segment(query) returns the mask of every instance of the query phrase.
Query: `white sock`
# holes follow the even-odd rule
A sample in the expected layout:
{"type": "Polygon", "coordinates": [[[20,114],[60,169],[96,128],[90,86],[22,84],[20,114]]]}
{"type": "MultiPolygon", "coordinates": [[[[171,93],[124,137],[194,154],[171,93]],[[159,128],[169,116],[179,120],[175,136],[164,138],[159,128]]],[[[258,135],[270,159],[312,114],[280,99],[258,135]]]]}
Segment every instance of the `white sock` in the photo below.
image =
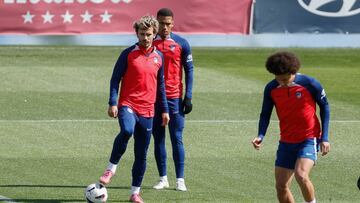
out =
{"type": "Polygon", "coordinates": [[[131,194],[139,194],[140,192],[140,187],[131,186],[131,194]]]}
{"type": "Polygon", "coordinates": [[[167,183],[168,180],[166,175],[164,176],[160,176],[160,181],[166,181],[167,183]]]}
{"type": "Polygon", "coordinates": [[[316,203],[316,199],[313,200],[309,202],[305,202],[308,203],[316,203]]]}
{"type": "Polygon", "coordinates": [[[177,181],[180,182],[185,182],[184,179],[185,178],[177,178],[177,181]]]}
{"type": "Polygon", "coordinates": [[[110,161],[107,167],[107,170],[109,170],[113,172],[114,175],[115,173],[117,168],[117,164],[112,164],[110,161]]]}

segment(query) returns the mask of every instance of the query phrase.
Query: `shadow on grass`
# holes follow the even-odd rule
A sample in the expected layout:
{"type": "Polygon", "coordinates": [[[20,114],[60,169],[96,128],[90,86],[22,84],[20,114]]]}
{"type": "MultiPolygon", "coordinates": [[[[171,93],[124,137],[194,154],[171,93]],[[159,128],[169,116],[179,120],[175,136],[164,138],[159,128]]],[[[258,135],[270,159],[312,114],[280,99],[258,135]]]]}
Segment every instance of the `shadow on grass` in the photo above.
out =
{"type": "MultiPolygon", "coordinates": [[[[13,185],[9,185],[9,184],[7,185],[0,185],[0,188],[22,188],[20,187],[29,188],[84,188],[84,189],[88,186],[83,186],[65,185],[24,185],[19,184],[13,185]]],[[[129,189],[130,187],[123,186],[115,187],[117,186],[112,187],[110,186],[106,186],[107,189],[129,189]]]]}
{"type": "MultiPolygon", "coordinates": [[[[0,194],[0,202],[16,202],[37,203],[51,203],[72,202],[85,202],[85,200],[81,198],[82,199],[37,199],[39,198],[33,199],[29,199],[31,198],[25,199],[23,198],[19,199],[13,198],[15,199],[10,199],[3,197],[0,194]]],[[[9,184],[5,185],[0,185],[0,188],[80,188],[85,190],[86,186],[80,185],[30,185],[22,184],[24,185],[18,184],[16,184],[12,185],[9,184]]],[[[129,190],[129,187],[122,186],[118,187],[110,187],[110,186],[106,188],[109,189],[124,189],[129,190]]],[[[118,201],[110,201],[113,202],[128,202],[128,200],[120,200],[118,201]]]]}
{"type": "MultiPolygon", "coordinates": [[[[14,199],[10,200],[6,199],[1,199],[0,197],[0,202],[18,202],[35,203],[53,203],[70,202],[85,202],[85,200],[83,199],[58,199],[54,200],[44,199],[14,199]]],[[[113,201],[113,200],[110,202],[129,202],[128,200],[118,201],[113,201]]]]}

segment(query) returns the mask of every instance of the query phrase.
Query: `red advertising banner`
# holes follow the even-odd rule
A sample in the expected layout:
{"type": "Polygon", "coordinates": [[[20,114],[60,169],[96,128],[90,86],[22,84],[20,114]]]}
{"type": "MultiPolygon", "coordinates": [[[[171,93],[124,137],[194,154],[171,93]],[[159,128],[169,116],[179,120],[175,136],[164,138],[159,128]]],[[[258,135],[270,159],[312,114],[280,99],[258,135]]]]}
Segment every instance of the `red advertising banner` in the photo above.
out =
{"type": "Polygon", "coordinates": [[[133,22],[142,16],[148,14],[155,16],[158,9],[164,7],[171,8],[174,12],[175,26],[173,31],[189,33],[215,33],[238,34],[248,34],[249,30],[249,24],[252,0],[145,0],[0,0],[0,34],[19,34],[42,35],[54,35],[58,34],[65,35],[81,34],[130,33],[134,32],[132,26],[133,22]]]}

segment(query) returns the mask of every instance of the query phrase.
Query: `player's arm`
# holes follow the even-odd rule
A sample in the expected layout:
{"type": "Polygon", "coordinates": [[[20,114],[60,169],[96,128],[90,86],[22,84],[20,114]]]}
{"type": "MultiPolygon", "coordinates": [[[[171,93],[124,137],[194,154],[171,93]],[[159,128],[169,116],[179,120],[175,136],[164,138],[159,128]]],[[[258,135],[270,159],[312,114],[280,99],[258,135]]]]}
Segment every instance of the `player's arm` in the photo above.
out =
{"type": "Polygon", "coordinates": [[[160,101],[162,108],[162,126],[163,126],[167,125],[170,119],[169,114],[169,109],[167,101],[165,89],[164,71],[163,64],[165,63],[162,63],[161,67],[158,71],[157,80],[157,96],[160,97],[156,99],[159,101],[160,101]]]}
{"type": "Polygon", "coordinates": [[[258,128],[258,136],[253,139],[252,142],[253,145],[255,149],[259,150],[262,142],[266,133],[268,126],[269,125],[272,112],[272,111],[274,104],[272,100],[270,94],[270,90],[271,92],[269,85],[268,85],[265,87],[263,99],[262,108],[260,115],[259,123],[258,128]]]}
{"type": "Polygon", "coordinates": [[[183,103],[183,111],[186,115],[192,111],[192,99],[193,79],[193,68],[194,70],[193,64],[193,60],[190,46],[186,40],[185,39],[182,43],[182,49],[181,58],[184,69],[185,77],[185,95],[183,103]]]}
{"type": "Polygon", "coordinates": [[[118,114],[117,101],[118,103],[119,88],[120,82],[124,75],[126,71],[127,65],[127,60],[128,52],[124,51],[125,52],[122,52],[117,61],[114,67],[112,75],[110,82],[110,90],[109,103],[108,101],[109,106],[108,111],[108,115],[111,117],[116,118],[118,114]]]}
{"type": "Polygon", "coordinates": [[[320,142],[320,147],[322,154],[322,155],[326,155],[330,150],[329,138],[328,137],[329,130],[330,112],[330,108],[327,99],[325,91],[321,85],[317,80],[313,79],[312,83],[311,84],[314,89],[314,98],[320,109],[320,116],[322,128],[322,132],[320,142]]]}

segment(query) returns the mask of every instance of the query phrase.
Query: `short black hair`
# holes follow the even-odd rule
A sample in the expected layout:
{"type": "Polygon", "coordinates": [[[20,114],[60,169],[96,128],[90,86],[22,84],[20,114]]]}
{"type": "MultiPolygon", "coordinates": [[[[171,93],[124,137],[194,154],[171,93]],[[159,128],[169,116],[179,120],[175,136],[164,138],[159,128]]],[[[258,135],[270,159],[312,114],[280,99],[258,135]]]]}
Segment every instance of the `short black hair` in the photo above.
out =
{"type": "Polygon", "coordinates": [[[158,10],[157,14],[157,18],[159,16],[169,16],[173,17],[173,13],[171,9],[167,8],[160,8],[162,9],[158,10]]]}
{"type": "Polygon", "coordinates": [[[297,56],[290,52],[285,51],[281,52],[278,52],[268,57],[268,58],[266,62],[266,69],[271,73],[275,75],[290,74],[296,74],[298,70],[299,70],[301,65],[299,60],[297,56]]]}

